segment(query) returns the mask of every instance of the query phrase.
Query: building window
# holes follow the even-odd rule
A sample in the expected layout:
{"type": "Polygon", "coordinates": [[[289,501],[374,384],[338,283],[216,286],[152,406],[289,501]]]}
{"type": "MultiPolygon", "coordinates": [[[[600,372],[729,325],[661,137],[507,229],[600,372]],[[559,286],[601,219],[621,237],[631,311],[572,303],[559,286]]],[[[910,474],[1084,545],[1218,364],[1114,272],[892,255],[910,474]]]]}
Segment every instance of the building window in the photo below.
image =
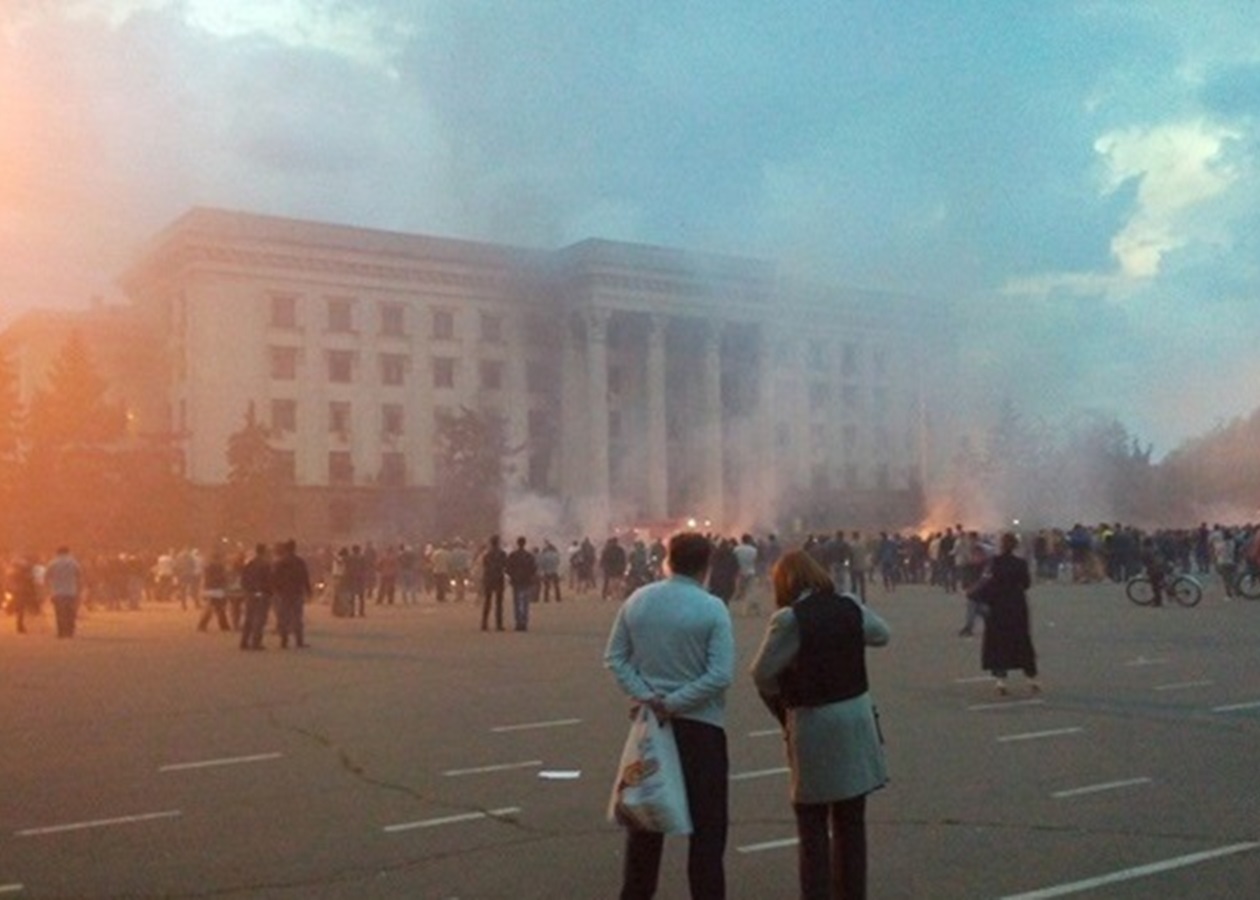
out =
{"type": "Polygon", "coordinates": [[[384,354],[380,357],[381,373],[381,384],[389,386],[401,386],[404,382],[406,357],[395,354],[384,354]]]}
{"type": "Polygon", "coordinates": [[[859,395],[857,386],[853,384],[846,384],[842,386],[841,395],[842,408],[847,411],[856,411],[859,405],[859,395]]]}
{"type": "Polygon", "coordinates": [[[380,308],[381,324],[381,334],[386,336],[399,337],[405,336],[405,314],[403,305],[398,303],[384,303],[380,308]]]}
{"type": "Polygon", "coordinates": [[[351,432],[351,404],[347,402],[331,402],[329,406],[329,432],[346,438],[351,432]]]}
{"type": "Polygon", "coordinates": [[[296,348],[288,347],[270,347],[269,352],[270,377],[275,380],[296,380],[298,353],[296,348]]]}
{"type": "Polygon", "coordinates": [[[616,410],[610,410],[608,414],[608,420],[609,440],[615,442],[621,439],[622,433],[622,417],[620,411],[616,410]]]}
{"type": "Polygon", "coordinates": [[[623,371],[620,366],[614,365],[608,367],[607,376],[607,388],[609,396],[619,396],[623,390],[623,371]]]}
{"type": "Polygon", "coordinates": [[[387,452],[382,455],[382,462],[379,480],[382,485],[393,486],[404,486],[406,482],[406,467],[404,454],[397,452],[387,452]]]}
{"type": "Polygon", "coordinates": [[[828,383],[824,382],[811,382],[808,391],[809,401],[811,405],[817,407],[822,406],[826,406],[828,401],[830,392],[828,383]]]}
{"type": "Polygon", "coordinates": [[[435,340],[453,340],[455,336],[454,315],[452,311],[443,309],[434,309],[432,316],[432,332],[431,337],[435,340]]]}
{"type": "Polygon", "coordinates": [[[846,456],[851,456],[856,454],[858,441],[858,430],[856,425],[852,424],[845,424],[842,429],[842,443],[843,451],[846,456]]]}
{"type": "Polygon", "coordinates": [[[338,333],[348,333],[353,331],[353,301],[347,298],[330,298],[327,305],[328,317],[327,327],[329,332],[338,333]]]}
{"type": "Polygon", "coordinates": [[[352,534],[354,529],[354,504],[343,501],[333,501],[328,506],[330,531],[335,535],[344,536],[352,534]]]}
{"type": "Polygon", "coordinates": [[[276,465],[276,477],[282,484],[294,484],[296,480],[296,456],[294,451],[290,450],[276,451],[275,459],[276,465]]]}
{"type": "Polygon", "coordinates": [[[353,366],[353,353],[349,351],[328,351],[328,380],[333,383],[345,384],[352,382],[353,366]]]}
{"type": "Polygon", "coordinates": [[[297,328],[297,299],[294,295],[286,294],[275,294],[270,296],[270,325],[275,328],[292,329],[297,328]]]}
{"type": "Polygon", "coordinates": [[[503,316],[498,314],[482,313],[480,318],[481,328],[481,341],[492,343],[503,343],[503,316]]]}
{"type": "Polygon", "coordinates": [[[296,422],[297,408],[296,401],[289,399],[272,399],[271,404],[271,429],[274,434],[289,434],[296,431],[296,422]]]}
{"type": "Polygon", "coordinates": [[[330,451],[328,458],[328,479],[330,484],[339,485],[353,484],[354,472],[351,453],[347,451],[330,451]]]}
{"type": "Polygon", "coordinates": [[[455,384],[455,359],[445,357],[433,358],[433,388],[445,389],[454,388],[455,384]]]}
{"type": "Polygon", "coordinates": [[[483,390],[492,391],[502,390],[503,384],[503,362],[496,360],[482,360],[479,365],[480,385],[483,390]]]}
{"type": "Polygon", "coordinates": [[[401,404],[386,404],[381,407],[381,415],[382,435],[393,438],[402,436],[404,429],[404,411],[401,404]]]}
{"type": "Polygon", "coordinates": [[[551,374],[549,368],[542,362],[528,362],[526,371],[527,390],[532,393],[544,393],[550,388],[551,374]]]}

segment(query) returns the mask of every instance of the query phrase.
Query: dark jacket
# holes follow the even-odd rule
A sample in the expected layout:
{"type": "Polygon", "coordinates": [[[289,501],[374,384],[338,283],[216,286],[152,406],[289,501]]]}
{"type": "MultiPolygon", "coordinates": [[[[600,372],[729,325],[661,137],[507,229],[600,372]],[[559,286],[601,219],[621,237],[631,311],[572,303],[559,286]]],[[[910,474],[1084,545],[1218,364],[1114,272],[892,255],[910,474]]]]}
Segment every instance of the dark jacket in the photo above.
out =
{"type": "Polygon", "coordinates": [[[291,599],[309,597],[312,591],[308,568],[304,560],[295,555],[286,555],[280,557],[272,567],[271,576],[272,591],[278,596],[291,599]]]}
{"type": "Polygon", "coordinates": [[[992,671],[1022,669],[1036,671],[1035,652],[1032,644],[1030,615],[1026,593],[1031,584],[1027,561],[1010,553],[1003,553],[993,559],[985,576],[969,594],[970,598],[987,606],[982,645],[982,668],[992,671]]]}
{"type": "Polygon", "coordinates": [[[514,588],[522,588],[534,585],[537,580],[537,563],[533,554],[523,547],[519,547],[506,557],[505,572],[509,581],[514,588]]]}
{"type": "Polygon", "coordinates": [[[861,607],[852,598],[830,592],[809,594],[792,605],[800,635],[800,648],[792,665],[780,676],[781,698],[785,708],[814,707],[851,699],[868,692],[869,686],[865,663],[865,637],[861,607]]]}

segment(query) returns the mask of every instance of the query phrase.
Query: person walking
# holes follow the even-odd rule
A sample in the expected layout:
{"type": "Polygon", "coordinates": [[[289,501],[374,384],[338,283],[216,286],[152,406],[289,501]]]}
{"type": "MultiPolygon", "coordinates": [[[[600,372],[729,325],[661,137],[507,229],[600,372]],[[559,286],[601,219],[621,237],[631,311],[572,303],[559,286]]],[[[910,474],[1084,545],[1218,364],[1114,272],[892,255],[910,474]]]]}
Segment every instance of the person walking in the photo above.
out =
{"type": "Polygon", "coordinates": [[[481,557],[483,605],[481,627],[482,631],[489,631],[489,619],[492,602],[494,607],[496,630],[504,631],[503,608],[507,555],[500,545],[499,535],[491,535],[481,557]]]}
{"type": "Polygon", "coordinates": [[[1006,677],[1009,670],[1023,669],[1033,693],[1040,693],[1036,655],[1031,636],[1031,619],[1027,596],[1031,581],[1028,563],[1014,553],[1020,541],[1014,533],[1008,532],[1001,536],[998,555],[992,559],[986,573],[968,593],[968,598],[987,607],[981,650],[981,663],[984,670],[990,671],[996,680],[995,688],[1000,695],[1008,694],[1006,677]]]}
{"type": "Polygon", "coordinates": [[[240,646],[242,650],[263,650],[263,636],[271,602],[272,591],[271,572],[271,562],[267,546],[261,543],[256,545],[254,554],[241,571],[241,584],[245,599],[245,616],[241,634],[240,646]]]}
{"type": "Polygon", "coordinates": [[[790,795],[797,822],[799,887],[801,900],[863,900],[867,894],[866,796],[888,782],[885,757],[875,709],[869,690],[864,648],[885,645],[890,641],[889,625],[851,594],[838,594],[828,573],[804,551],[790,551],[782,557],[771,574],[777,612],[772,616],[751,669],[758,693],[784,729],[791,777],[790,795]]]}
{"type": "Polygon", "coordinates": [[[515,549],[507,557],[504,563],[504,572],[510,584],[512,592],[514,621],[515,630],[523,632],[528,630],[530,606],[537,590],[538,568],[535,556],[527,548],[527,539],[522,536],[517,538],[515,549]]]}
{"type": "Polygon", "coordinates": [[[58,547],[55,557],[48,563],[44,573],[44,582],[52,601],[56,622],[56,637],[61,638],[70,638],[74,636],[82,585],[82,571],[79,564],[71,554],[67,546],[58,547]]]}
{"type": "Polygon", "coordinates": [[[232,630],[227,613],[228,598],[227,593],[229,580],[227,567],[222,552],[216,549],[211,554],[201,573],[201,595],[206,601],[205,607],[199,620],[197,629],[205,633],[212,618],[216,616],[220,631],[228,631],[232,630]]]}
{"type": "Polygon", "coordinates": [[[38,615],[40,608],[39,589],[35,578],[34,565],[30,558],[17,556],[10,562],[5,579],[5,589],[11,597],[16,621],[16,633],[27,634],[26,621],[27,615],[38,615]]]}
{"type": "MultiPolygon", "coordinates": [[[[731,617],[725,604],[703,588],[712,550],[708,537],[693,531],[672,536],[667,551],[668,578],[639,588],[618,608],[604,656],[605,665],[634,705],[647,705],[658,717],[670,721],[679,751],[693,831],[689,838],[687,871],[691,900],[725,900],[724,858],[729,824],[728,796],[729,760],[725,726],[725,696],[733,677],[735,650],[731,617]]],[[[620,900],[648,900],[656,894],[665,835],[628,827],[620,900]]]]}
{"type": "Polygon", "coordinates": [[[272,568],[271,577],[277,624],[281,649],[287,649],[290,637],[294,638],[296,647],[304,649],[309,646],[305,641],[304,628],[304,606],[312,594],[312,585],[307,564],[296,552],[296,543],[291,539],[278,546],[278,556],[272,568]]]}

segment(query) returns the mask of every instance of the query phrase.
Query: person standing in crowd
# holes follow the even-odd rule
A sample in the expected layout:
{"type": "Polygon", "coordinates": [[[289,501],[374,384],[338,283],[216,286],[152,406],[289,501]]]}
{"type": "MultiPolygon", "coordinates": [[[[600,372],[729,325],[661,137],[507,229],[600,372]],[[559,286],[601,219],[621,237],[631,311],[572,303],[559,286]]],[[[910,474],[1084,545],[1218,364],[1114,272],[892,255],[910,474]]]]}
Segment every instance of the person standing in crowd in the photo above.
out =
{"type": "Polygon", "coordinates": [[[789,551],[771,573],[777,612],[772,616],[751,670],[759,694],[784,729],[791,776],[790,795],[797,821],[799,885],[802,900],[861,900],[866,897],[867,855],[865,820],[866,796],[887,783],[887,768],[865,664],[865,646],[885,646],[891,637],[887,624],[851,594],[838,594],[828,573],[804,551],[789,551]]]}
{"type": "Polygon", "coordinates": [[[500,545],[499,535],[491,535],[481,557],[483,605],[481,627],[482,631],[489,631],[489,619],[492,602],[494,607],[496,630],[504,631],[503,608],[507,555],[500,545]]]}
{"type": "Polygon", "coordinates": [[[242,628],[240,646],[241,650],[263,650],[263,636],[271,602],[272,590],[271,563],[267,546],[261,543],[256,545],[254,554],[242,569],[241,584],[245,599],[245,618],[242,628]]]}
{"type": "Polygon", "coordinates": [[[536,559],[526,546],[527,540],[523,535],[516,539],[516,547],[507,557],[504,564],[504,572],[511,586],[513,603],[514,625],[516,631],[524,632],[528,630],[530,607],[537,589],[538,569],[536,559]]]}
{"type": "Polygon", "coordinates": [[[1026,594],[1032,583],[1027,561],[1014,554],[1019,542],[1015,533],[1007,532],[1001,536],[999,554],[992,559],[986,573],[968,593],[968,598],[986,606],[988,610],[982,642],[982,668],[992,673],[996,681],[996,690],[1001,696],[1008,693],[1006,677],[1010,669],[1023,669],[1033,693],[1040,693],[1036,655],[1031,636],[1031,618],[1026,594]]]}
{"type": "Polygon", "coordinates": [[[454,602],[462,602],[465,598],[471,575],[472,560],[470,552],[462,540],[457,539],[450,550],[449,561],[450,574],[454,587],[454,602]]]}
{"type": "Polygon", "coordinates": [[[737,577],[734,600],[746,603],[746,611],[749,616],[760,614],[760,609],[754,589],[758,551],[752,535],[745,532],[732,550],[737,565],[737,577]]]}
{"type": "Polygon", "coordinates": [[[548,603],[553,592],[557,603],[562,602],[560,569],[562,560],[560,552],[549,540],[545,540],[544,545],[538,556],[538,568],[541,581],[541,600],[548,603]]]}
{"type": "Polygon", "coordinates": [[[444,542],[438,544],[433,550],[430,556],[429,564],[436,601],[441,604],[446,602],[451,580],[450,563],[450,551],[444,542]]]}
{"type": "Polygon", "coordinates": [[[599,561],[600,568],[603,576],[601,594],[601,600],[620,599],[621,592],[628,562],[627,554],[615,535],[608,538],[600,554],[599,561]]]}
{"type": "Polygon", "coordinates": [[[222,551],[214,550],[209,559],[202,569],[201,578],[201,596],[207,601],[197,626],[199,631],[206,631],[212,617],[217,617],[220,631],[232,631],[227,615],[228,589],[228,571],[222,551]]]}
{"type": "Polygon", "coordinates": [[[71,554],[68,547],[64,546],[58,548],[52,561],[48,563],[44,573],[44,582],[54,608],[58,638],[70,638],[74,636],[82,586],[82,571],[80,565],[71,554]]]}
{"type": "Polygon", "coordinates": [[[305,641],[304,628],[304,607],[313,590],[307,564],[296,552],[296,542],[290,539],[278,546],[278,557],[272,568],[271,583],[275,606],[277,627],[281,649],[287,649],[290,636],[294,638],[296,647],[304,649],[309,646],[305,641]]]}
{"type": "Polygon", "coordinates": [[[12,598],[17,633],[24,635],[27,631],[25,622],[27,615],[38,615],[40,604],[39,593],[32,562],[29,558],[17,556],[11,562],[6,575],[5,588],[12,598]]]}
{"type": "MultiPolygon", "coordinates": [[[[668,578],[639,588],[618,608],[603,660],[626,695],[672,724],[682,768],[693,831],[689,839],[687,872],[692,900],[725,900],[724,856],[728,830],[729,760],[725,727],[725,696],[733,677],[735,650],[731,618],[725,604],[703,588],[712,550],[708,537],[693,531],[673,535],[667,549],[668,578]]],[[[647,900],[656,894],[664,840],[663,834],[628,828],[620,900],[647,900]]]]}

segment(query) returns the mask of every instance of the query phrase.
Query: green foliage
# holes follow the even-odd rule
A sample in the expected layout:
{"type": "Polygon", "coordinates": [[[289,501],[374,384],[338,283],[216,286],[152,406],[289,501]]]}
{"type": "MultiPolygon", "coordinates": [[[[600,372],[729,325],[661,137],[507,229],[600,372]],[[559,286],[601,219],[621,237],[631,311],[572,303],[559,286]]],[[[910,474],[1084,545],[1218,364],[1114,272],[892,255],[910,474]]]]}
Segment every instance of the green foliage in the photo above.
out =
{"type": "Polygon", "coordinates": [[[514,451],[508,446],[506,424],[502,416],[480,412],[461,406],[458,412],[440,414],[435,434],[437,527],[444,537],[479,536],[497,529],[504,502],[504,476],[514,451]]]}
{"type": "Polygon", "coordinates": [[[243,426],[228,437],[226,453],[229,469],[225,497],[226,522],[224,531],[228,537],[246,544],[268,540],[275,525],[279,508],[285,492],[280,465],[280,454],[271,446],[269,430],[256,417],[253,402],[248,405],[243,426]]]}

